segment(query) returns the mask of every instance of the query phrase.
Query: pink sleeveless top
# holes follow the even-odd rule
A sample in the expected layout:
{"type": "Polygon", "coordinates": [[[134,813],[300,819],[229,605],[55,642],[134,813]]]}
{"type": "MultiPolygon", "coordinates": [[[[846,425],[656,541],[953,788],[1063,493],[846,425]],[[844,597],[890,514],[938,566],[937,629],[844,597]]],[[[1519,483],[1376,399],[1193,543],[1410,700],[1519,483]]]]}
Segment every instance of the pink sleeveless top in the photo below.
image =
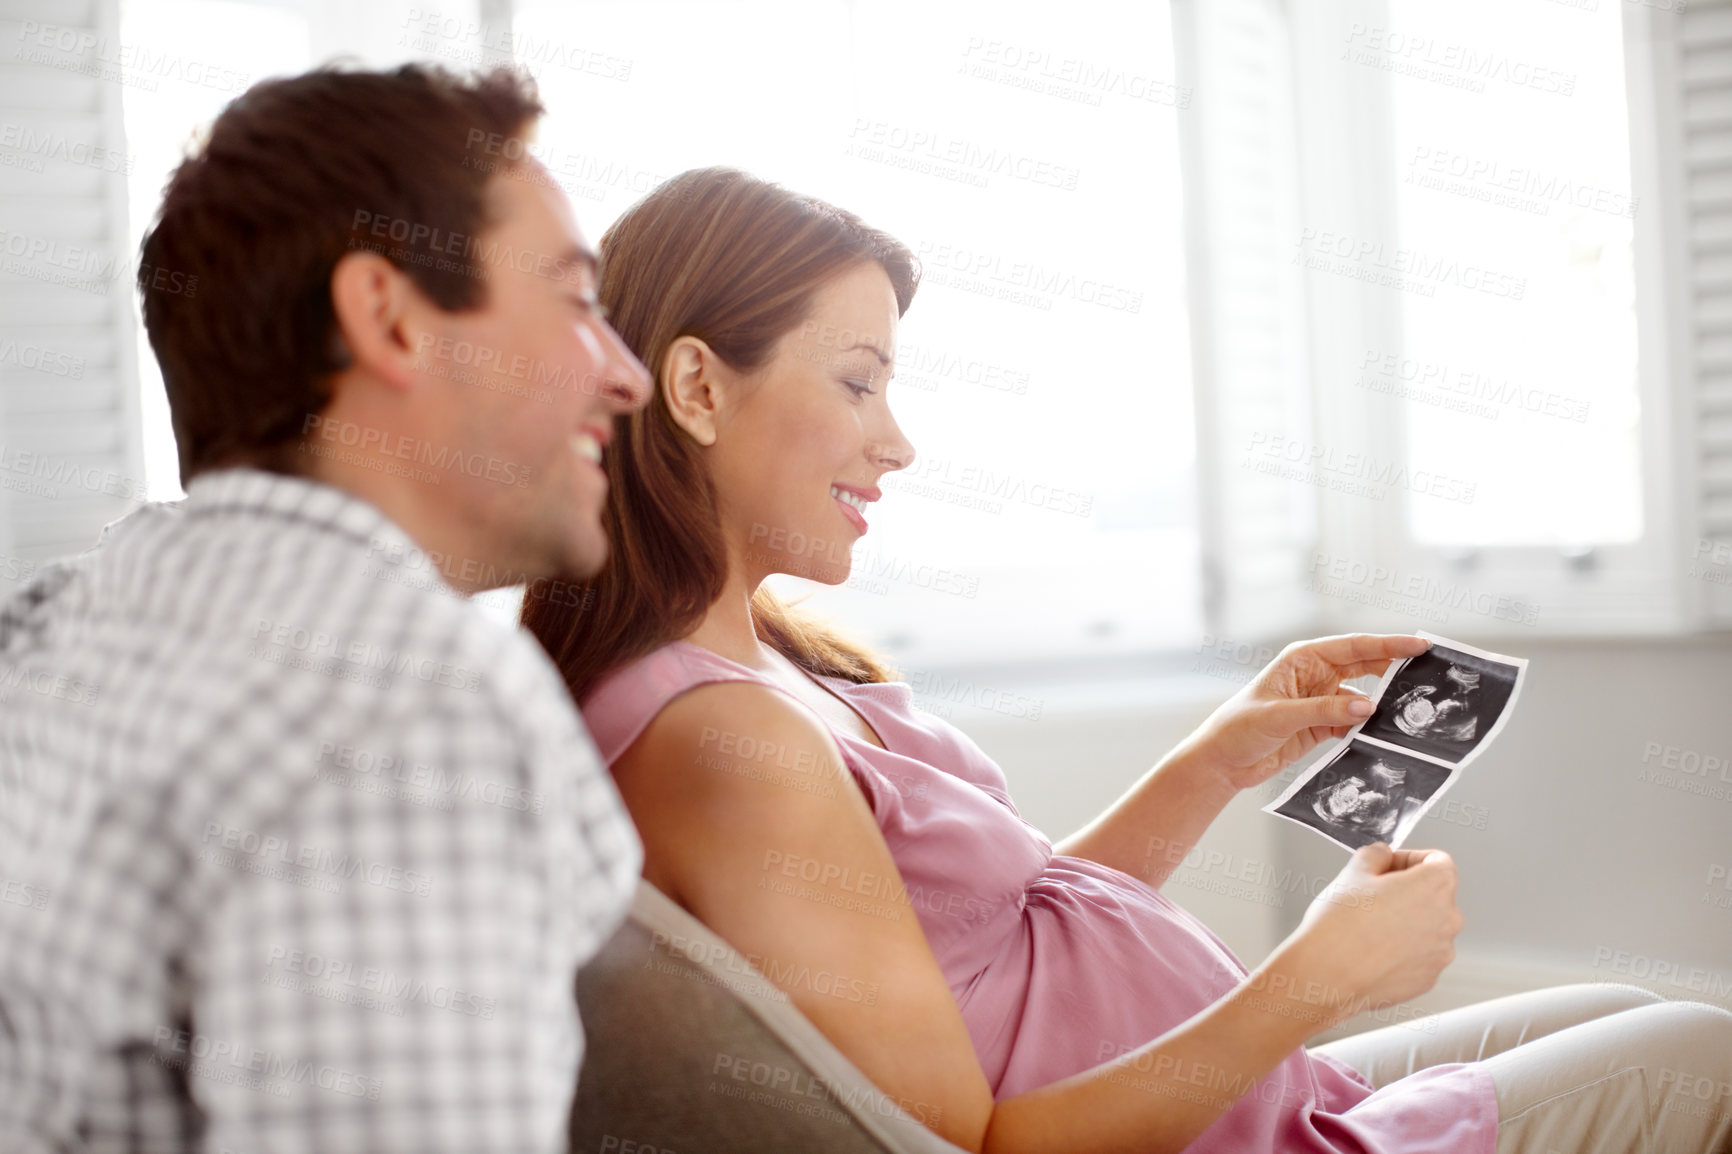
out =
{"type": "MultiPolygon", "coordinates": [[[[1248,970],[1200,921],[1147,884],[1107,865],[1054,853],[1049,839],[1018,815],[1001,769],[967,736],[944,720],[915,708],[907,682],[860,684],[822,677],[820,682],[857,710],[884,743],[884,749],[845,732],[831,731],[870,806],[970,1033],[981,1066],[997,1100],[1049,1084],[1143,1045],[1187,1020],[1239,985],[1248,970]]],[[[1431,1066],[1378,1090],[1345,1064],[1299,1047],[1188,1148],[1195,1153],[1348,1152],[1359,1154],[1494,1154],[1498,1116],[1492,1077],[1473,1063],[1431,1066]]],[[[698,684],[750,680],[785,693],[775,681],[691,643],[676,641],[608,673],[579,703],[602,760],[611,766],[673,697],[698,684]]]]}

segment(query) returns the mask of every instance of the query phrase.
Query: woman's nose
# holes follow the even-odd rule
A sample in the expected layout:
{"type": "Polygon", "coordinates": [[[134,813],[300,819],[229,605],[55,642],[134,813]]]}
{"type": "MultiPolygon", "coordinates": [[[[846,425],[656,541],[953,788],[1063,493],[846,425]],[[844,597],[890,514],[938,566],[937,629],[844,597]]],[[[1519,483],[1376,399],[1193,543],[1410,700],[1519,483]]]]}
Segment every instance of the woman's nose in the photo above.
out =
{"type": "Polygon", "coordinates": [[[906,469],[915,458],[915,451],[912,445],[904,439],[898,438],[892,441],[879,441],[870,443],[867,448],[868,455],[875,466],[891,471],[906,469]]]}

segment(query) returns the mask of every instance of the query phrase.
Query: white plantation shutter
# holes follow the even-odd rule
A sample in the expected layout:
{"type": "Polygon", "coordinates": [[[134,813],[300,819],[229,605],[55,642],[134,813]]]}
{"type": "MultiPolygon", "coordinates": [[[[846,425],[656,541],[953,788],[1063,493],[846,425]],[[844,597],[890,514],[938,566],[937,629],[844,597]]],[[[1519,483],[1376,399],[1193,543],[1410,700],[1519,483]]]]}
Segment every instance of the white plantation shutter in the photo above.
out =
{"type": "Polygon", "coordinates": [[[1670,77],[1675,90],[1659,100],[1662,148],[1676,141],[1677,154],[1662,161],[1673,165],[1683,211],[1667,218],[1680,222],[1685,289],[1681,297],[1687,314],[1680,361],[1679,443],[1688,447],[1686,503],[1694,495],[1694,518],[1686,514],[1691,574],[1707,623],[1732,626],[1732,557],[1732,393],[1732,0],[1692,0],[1682,12],[1664,14],[1676,21],[1677,36],[1656,36],[1654,70],[1662,84],[1670,77]],[[1699,542],[1709,542],[1701,556],[1699,542]]]}
{"type": "Polygon", "coordinates": [[[127,247],[125,146],[120,85],[112,78],[119,54],[118,0],[0,0],[0,236],[0,506],[0,594],[37,563],[90,547],[106,523],[127,513],[144,489],[135,347],[134,256],[127,247]],[[61,275],[85,283],[82,288],[53,283],[61,275]]]}
{"type": "Polygon", "coordinates": [[[1247,467],[1256,438],[1294,434],[1310,424],[1302,270],[1292,262],[1301,226],[1292,69],[1292,38],[1280,0],[1196,0],[1175,4],[1175,42],[1181,82],[1196,93],[1182,130],[1186,192],[1186,221],[1199,453],[1200,522],[1207,627],[1219,637],[1241,641],[1289,637],[1314,615],[1313,599],[1305,590],[1305,572],[1316,529],[1315,498],[1307,486],[1247,467]]]}

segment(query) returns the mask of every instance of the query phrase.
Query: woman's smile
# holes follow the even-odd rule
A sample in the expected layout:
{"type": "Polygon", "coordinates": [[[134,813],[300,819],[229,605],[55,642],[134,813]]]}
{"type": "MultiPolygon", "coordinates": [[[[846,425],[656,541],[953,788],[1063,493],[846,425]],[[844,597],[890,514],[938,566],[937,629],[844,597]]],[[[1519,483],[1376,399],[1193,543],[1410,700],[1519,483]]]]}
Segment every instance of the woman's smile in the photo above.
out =
{"type": "Polygon", "coordinates": [[[849,489],[833,484],[830,488],[830,495],[853,525],[863,534],[867,532],[868,526],[864,516],[864,511],[868,503],[867,498],[849,489]]]}

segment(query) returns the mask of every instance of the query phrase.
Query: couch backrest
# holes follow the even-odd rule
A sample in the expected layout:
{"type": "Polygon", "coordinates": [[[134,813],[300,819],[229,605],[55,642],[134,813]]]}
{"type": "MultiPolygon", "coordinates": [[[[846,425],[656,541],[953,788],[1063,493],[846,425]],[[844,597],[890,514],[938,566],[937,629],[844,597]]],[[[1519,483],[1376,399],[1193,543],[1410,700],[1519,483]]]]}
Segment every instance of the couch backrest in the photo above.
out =
{"type": "Polygon", "coordinates": [[[766,1154],[777,1151],[835,1154],[958,1154],[962,1149],[936,1136],[917,1117],[926,1104],[898,1103],[877,1089],[777,988],[719,936],[642,878],[631,911],[617,933],[578,975],[577,994],[587,1044],[571,1118],[572,1154],[766,1154]]]}

